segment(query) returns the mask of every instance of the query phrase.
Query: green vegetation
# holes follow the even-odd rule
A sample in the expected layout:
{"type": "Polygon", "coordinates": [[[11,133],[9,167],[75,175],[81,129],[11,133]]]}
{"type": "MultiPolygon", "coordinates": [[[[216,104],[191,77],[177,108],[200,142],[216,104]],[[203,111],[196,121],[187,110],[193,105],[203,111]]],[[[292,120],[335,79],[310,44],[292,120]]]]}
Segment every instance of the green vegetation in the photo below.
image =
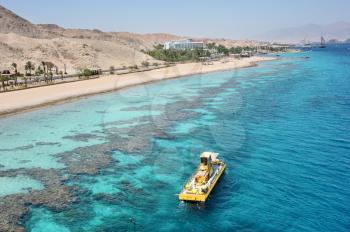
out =
{"type": "Polygon", "coordinates": [[[93,75],[92,70],[88,69],[84,69],[82,72],[82,75],[86,77],[88,77],[93,75]]]}
{"type": "Polygon", "coordinates": [[[35,75],[39,76],[44,74],[44,71],[41,66],[38,66],[36,72],[35,70],[35,75]]]}
{"type": "Polygon", "coordinates": [[[259,47],[253,46],[237,46],[228,48],[223,45],[214,43],[207,43],[205,49],[192,49],[182,50],[170,49],[166,50],[162,44],[154,46],[154,50],[144,51],[143,52],[149,55],[158,60],[169,62],[195,61],[199,61],[199,60],[204,57],[216,58],[225,56],[229,56],[231,54],[239,55],[243,56],[252,55],[260,51],[260,52],[264,53],[271,52],[281,52],[286,50],[286,48],[282,46],[281,47],[275,46],[263,46],[259,47]]]}
{"type": "Polygon", "coordinates": [[[58,68],[52,62],[42,61],[41,64],[42,68],[38,68],[36,72],[38,73],[42,73],[45,79],[45,82],[48,82],[48,77],[50,77],[50,81],[53,82],[53,74],[52,69],[55,68],[56,70],[56,75],[58,72],[58,68]]]}
{"type": "Polygon", "coordinates": [[[5,82],[8,81],[7,77],[1,75],[1,72],[0,75],[0,81],[2,84],[3,91],[6,91],[6,87],[5,82]]]}
{"type": "Polygon", "coordinates": [[[30,76],[32,75],[32,71],[35,70],[35,65],[30,61],[28,61],[25,65],[26,76],[30,76]]]}
{"type": "Polygon", "coordinates": [[[14,78],[15,80],[15,84],[17,87],[18,81],[18,76],[17,63],[13,63],[10,65],[14,68],[15,72],[14,78]]]}
{"type": "Polygon", "coordinates": [[[88,78],[88,77],[97,75],[101,74],[101,70],[95,70],[87,69],[84,69],[80,70],[79,78],[80,77],[84,77],[88,78]]]}
{"type": "Polygon", "coordinates": [[[214,43],[208,43],[205,49],[194,49],[180,50],[172,49],[166,50],[163,45],[160,44],[155,46],[153,50],[145,51],[144,52],[149,55],[158,60],[162,60],[168,62],[173,62],[194,61],[199,61],[203,57],[210,57],[227,56],[233,53],[238,53],[242,52],[243,48],[236,49],[232,48],[230,49],[222,45],[218,45],[214,43]]]}
{"type": "Polygon", "coordinates": [[[223,55],[228,56],[230,54],[230,50],[224,46],[223,45],[219,45],[217,48],[217,52],[220,54],[225,54],[223,55]]]}
{"type": "Polygon", "coordinates": [[[51,62],[46,62],[46,67],[48,68],[46,68],[48,73],[52,73],[52,69],[53,69],[55,65],[51,62]]]}
{"type": "Polygon", "coordinates": [[[230,53],[233,54],[241,54],[243,52],[255,52],[257,51],[256,47],[251,47],[247,46],[243,47],[238,46],[236,47],[231,47],[229,50],[230,53]]]}
{"type": "Polygon", "coordinates": [[[172,62],[193,61],[198,61],[200,57],[206,56],[210,56],[210,53],[207,51],[202,49],[182,50],[177,50],[173,49],[165,50],[162,45],[158,45],[153,48],[155,49],[144,52],[147,54],[158,60],[162,60],[168,62],[172,62]]]}

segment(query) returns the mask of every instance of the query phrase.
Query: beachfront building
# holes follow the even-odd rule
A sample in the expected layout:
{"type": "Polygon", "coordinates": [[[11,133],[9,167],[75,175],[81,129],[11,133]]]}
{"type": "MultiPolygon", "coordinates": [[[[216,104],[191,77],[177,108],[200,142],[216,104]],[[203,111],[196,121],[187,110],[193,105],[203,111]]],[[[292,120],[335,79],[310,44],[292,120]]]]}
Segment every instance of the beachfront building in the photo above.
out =
{"type": "Polygon", "coordinates": [[[199,42],[194,41],[191,39],[187,39],[183,40],[173,41],[168,41],[164,43],[164,49],[168,50],[171,49],[181,50],[192,49],[203,49],[204,47],[204,42],[199,41],[199,42]]]}

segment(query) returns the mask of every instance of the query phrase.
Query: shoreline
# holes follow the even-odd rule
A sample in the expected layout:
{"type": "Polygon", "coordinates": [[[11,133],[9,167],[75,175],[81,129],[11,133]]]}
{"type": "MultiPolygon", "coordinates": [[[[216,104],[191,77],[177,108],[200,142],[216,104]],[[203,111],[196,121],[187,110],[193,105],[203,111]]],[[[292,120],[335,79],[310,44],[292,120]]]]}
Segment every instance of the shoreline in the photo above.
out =
{"type": "Polygon", "coordinates": [[[99,78],[75,82],[70,82],[57,85],[52,85],[28,89],[17,91],[0,93],[0,117],[10,116],[18,113],[30,111],[39,108],[80,99],[88,96],[115,91],[145,84],[148,84],[164,80],[168,80],[183,77],[214,72],[225,71],[241,68],[256,67],[258,62],[270,61],[278,59],[273,57],[251,57],[238,60],[234,59],[224,63],[221,61],[216,61],[211,65],[204,65],[201,63],[188,63],[147,71],[119,75],[113,74],[114,75],[103,76],[99,78]]]}

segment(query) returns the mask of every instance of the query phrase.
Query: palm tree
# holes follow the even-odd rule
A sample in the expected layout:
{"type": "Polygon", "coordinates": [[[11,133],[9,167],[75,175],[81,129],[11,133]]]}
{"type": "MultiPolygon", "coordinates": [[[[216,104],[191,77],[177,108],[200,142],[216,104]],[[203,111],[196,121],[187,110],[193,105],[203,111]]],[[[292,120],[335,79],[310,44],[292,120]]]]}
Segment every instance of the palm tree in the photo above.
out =
{"type": "Polygon", "coordinates": [[[17,64],[16,63],[12,63],[12,65],[11,66],[15,69],[15,73],[16,75],[18,71],[17,70],[17,64]]]}
{"type": "Polygon", "coordinates": [[[6,92],[5,81],[7,81],[7,77],[6,77],[2,75],[1,74],[0,72],[0,82],[2,82],[2,86],[4,92],[5,90],[6,92]]]}
{"type": "Polygon", "coordinates": [[[42,61],[41,64],[43,68],[44,74],[46,73],[46,62],[44,61],[42,61]]]}
{"type": "Polygon", "coordinates": [[[51,82],[52,80],[52,70],[55,66],[56,65],[51,62],[47,61],[42,61],[41,64],[43,68],[44,72],[45,81],[47,81],[47,77],[50,76],[51,78],[51,82]]]}
{"type": "Polygon", "coordinates": [[[52,83],[53,81],[53,72],[51,71],[49,72],[50,80],[52,83]]]}
{"type": "Polygon", "coordinates": [[[47,66],[48,73],[53,71],[51,70],[56,66],[51,62],[46,62],[46,66],[47,66]]]}
{"type": "Polygon", "coordinates": [[[42,66],[38,66],[36,71],[35,74],[39,76],[43,74],[44,74],[44,70],[40,67],[42,66]]]}
{"type": "Polygon", "coordinates": [[[35,70],[35,75],[36,77],[34,79],[35,82],[39,83],[40,79],[40,76],[44,74],[44,72],[41,66],[42,65],[38,65],[36,71],[35,70]]]}
{"type": "Polygon", "coordinates": [[[31,62],[29,60],[25,65],[26,76],[28,74],[28,70],[29,70],[31,66],[31,62]]]}
{"type": "Polygon", "coordinates": [[[43,61],[42,60],[41,65],[43,68],[43,72],[42,73],[44,77],[45,81],[46,84],[48,82],[47,75],[48,77],[47,69],[48,71],[47,66],[47,62],[43,61]]]}
{"type": "Polygon", "coordinates": [[[29,76],[31,76],[32,69],[33,70],[35,70],[35,65],[30,61],[28,61],[25,66],[25,69],[27,73],[29,70],[29,76]]]}
{"type": "Polygon", "coordinates": [[[59,71],[60,76],[61,74],[61,78],[63,81],[63,71],[59,71]]]}
{"type": "Polygon", "coordinates": [[[51,62],[46,62],[47,71],[48,77],[49,75],[52,83],[53,80],[53,76],[52,69],[56,66],[51,62]]]}
{"type": "Polygon", "coordinates": [[[12,65],[11,65],[15,70],[15,76],[14,74],[15,80],[15,86],[17,86],[18,75],[17,64],[16,63],[12,63],[12,65]]]}

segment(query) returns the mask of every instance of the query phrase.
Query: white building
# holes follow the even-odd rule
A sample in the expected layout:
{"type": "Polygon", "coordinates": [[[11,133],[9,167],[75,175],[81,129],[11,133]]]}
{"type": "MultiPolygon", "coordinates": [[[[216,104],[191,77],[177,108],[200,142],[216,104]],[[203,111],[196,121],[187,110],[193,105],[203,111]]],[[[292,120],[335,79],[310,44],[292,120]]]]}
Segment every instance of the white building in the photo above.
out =
{"type": "Polygon", "coordinates": [[[204,42],[195,42],[191,39],[187,39],[185,40],[173,41],[169,41],[164,43],[164,49],[168,50],[169,49],[183,50],[188,49],[197,49],[195,48],[203,49],[204,47],[204,42]]]}

